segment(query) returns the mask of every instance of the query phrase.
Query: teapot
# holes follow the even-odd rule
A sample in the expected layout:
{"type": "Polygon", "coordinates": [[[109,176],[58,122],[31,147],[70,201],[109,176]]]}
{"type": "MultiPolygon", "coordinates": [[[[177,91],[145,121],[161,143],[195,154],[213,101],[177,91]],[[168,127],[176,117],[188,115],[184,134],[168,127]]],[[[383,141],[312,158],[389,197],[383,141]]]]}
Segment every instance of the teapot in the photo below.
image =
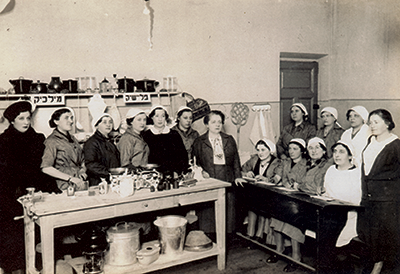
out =
{"type": "Polygon", "coordinates": [[[31,86],[31,91],[29,92],[34,93],[47,93],[47,83],[41,83],[38,79],[36,83],[32,83],[31,86]]]}

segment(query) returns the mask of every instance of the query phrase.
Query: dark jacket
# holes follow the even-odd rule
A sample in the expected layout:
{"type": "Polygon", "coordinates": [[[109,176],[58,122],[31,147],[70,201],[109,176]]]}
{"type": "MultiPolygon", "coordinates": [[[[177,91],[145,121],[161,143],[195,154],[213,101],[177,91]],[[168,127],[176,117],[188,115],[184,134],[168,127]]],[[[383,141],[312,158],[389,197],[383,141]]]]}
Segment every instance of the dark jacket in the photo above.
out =
{"type": "Polygon", "coordinates": [[[170,129],[177,131],[181,137],[184,144],[186,151],[187,149],[189,159],[193,158],[192,157],[192,147],[195,140],[195,139],[199,137],[199,133],[197,131],[190,127],[187,132],[183,132],[179,127],[180,126],[176,125],[170,129]]]}
{"type": "Polygon", "coordinates": [[[341,137],[344,131],[344,129],[339,126],[335,123],[334,127],[330,130],[326,136],[324,136],[324,129],[323,127],[317,131],[316,136],[324,140],[327,150],[328,159],[332,157],[332,147],[341,137]]]}
{"type": "Polygon", "coordinates": [[[23,220],[15,221],[12,218],[23,215],[23,207],[16,199],[27,193],[26,187],[35,187],[36,191],[50,191],[47,188],[53,180],[41,172],[40,165],[44,147],[45,135],[37,133],[31,126],[25,133],[18,132],[11,124],[0,136],[0,251],[0,266],[6,273],[25,268],[24,245],[24,224],[23,220]]]}
{"type": "Polygon", "coordinates": [[[83,147],[84,152],[85,164],[87,170],[86,172],[88,176],[90,186],[97,185],[101,182],[101,178],[105,178],[109,182],[109,173],[108,169],[113,168],[120,167],[120,154],[117,148],[114,144],[111,139],[103,136],[100,132],[96,130],[96,131],[85,143],[83,147]]]}
{"type": "Polygon", "coordinates": [[[223,170],[219,169],[219,172],[216,172],[213,157],[213,148],[209,140],[209,135],[207,131],[206,133],[202,135],[196,139],[193,145],[193,154],[196,158],[196,163],[200,166],[213,178],[219,179],[228,182],[233,182],[237,178],[241,178],[241,170],[240,161],[237,148],[236,143],[233,137],[229,135],[222,132],[220,133],[222,140],[226,166],[223,170]]]}
{"type": "Polygon", "coordinates": [[[370,201],[395,201],[400,202],[400,139],[396,139],[385,146],[382,151],[378,154],[368,175],[365,175],[364,166],[364,162],[362,165],[362,199],[367,199],[370,201]]]}
{"type": "Polygon", "coordinates": [[[316,194],[321,194],[321,192],[324,192],[324,178],[327,171],[329,167],[334,163],[332,158],[328,159],[322,158],[321,160],[317,161],[316,165],[311,165],[311,161],[307,162],[307,169],[306,174],[302,177],[297,179],[299,184],[298,189],[309,193],[316,194]]]}
{"type": "Polygon", "coordinates": [[[156,164],[160,165],[160,171],[164,172],[167,171],[171,172],[174,171],[180,173],[186,171],[189,166],[188,161],[188,155],[181,138],[179,134],[175,131],[171,130],[167,133],[155,134],[149,129],[143,133],[143,138],[150,148],[150,152],[148,160],[149,164],[156,164]]]}
{"type": "Polygon", "coordinates": [[[261,175],[265,177],[269,180],[273,179],[277,173],[278,168],[280,164],[280,160],[273,156],[271,156],[270,163],[266,170],[265,170],[264,174],[259,174],[260,166],[260,160],[259,155],[255,154],[250,156],[252,157],[242,165],[242,172],[245,173],[252,171],[257,177],[257,175],[261,175]]]}
{"type": "Polygon", "coordinates": [[[276,145],[278,156],[280,157],[283,155],[287,155],[285,156],[289,157],[288,152],[288,145],[290,141],[294,138],[300,138],[307,142],[308,142],[308,140],[316,136],[316,130],[315,126],[311,124],[307,121],[305,121],[296,127],[294,123],[290,123],[290,124],[285,126],[281,132],[279,139],[276,145]]]}

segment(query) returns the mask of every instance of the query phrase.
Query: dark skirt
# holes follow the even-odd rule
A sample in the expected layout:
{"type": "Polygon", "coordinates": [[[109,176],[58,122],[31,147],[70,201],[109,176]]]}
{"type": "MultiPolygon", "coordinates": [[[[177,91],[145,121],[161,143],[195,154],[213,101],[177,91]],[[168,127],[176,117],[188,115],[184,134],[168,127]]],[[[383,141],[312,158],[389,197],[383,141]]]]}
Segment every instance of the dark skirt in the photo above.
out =
{"type": "Polygon", "coordinates": [[[361,205],[365,207],[365,211],[359,213],[357,228],[360,239],[366,243],[370,250],[373,262],[384,261],[390,265],[395,266],[399,264],[397,256],[400,254],[400,221],[399,219],[400,203],[392,202],[385,202],[369,201],[363,199],[361,205]]]}

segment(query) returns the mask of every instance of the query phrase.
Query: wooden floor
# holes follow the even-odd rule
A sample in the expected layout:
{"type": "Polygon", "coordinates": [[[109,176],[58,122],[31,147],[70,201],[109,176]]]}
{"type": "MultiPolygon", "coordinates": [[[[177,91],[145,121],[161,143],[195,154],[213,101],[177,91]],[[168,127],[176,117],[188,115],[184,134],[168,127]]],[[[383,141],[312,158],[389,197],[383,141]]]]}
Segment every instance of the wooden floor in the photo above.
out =
{"type": "MultiPolygon", "coordinates": [[[[217,267],[217,261],[216,257],[213,257],[195,262],[177,266],[155,272],[152,274],[174,274],[178,273],[191,274],[208,274],[217,273],[222,274],[226,273],[239,274],[245,273],[256,274],[267,274],[269,273],[274,274],[287,273],[282,270],[287,264],[287,262],[281,260],[274,264],[270,264],[266,263],[266,259],[271,255],[263,249],[235,235],[229,235],[227,239],[227,258],[226,269],[220,272],[217,267]]],[[[294,272],[290,272],[296,274],[303,273],[312,273],[305,269],[298,269],[294,272]]]]}

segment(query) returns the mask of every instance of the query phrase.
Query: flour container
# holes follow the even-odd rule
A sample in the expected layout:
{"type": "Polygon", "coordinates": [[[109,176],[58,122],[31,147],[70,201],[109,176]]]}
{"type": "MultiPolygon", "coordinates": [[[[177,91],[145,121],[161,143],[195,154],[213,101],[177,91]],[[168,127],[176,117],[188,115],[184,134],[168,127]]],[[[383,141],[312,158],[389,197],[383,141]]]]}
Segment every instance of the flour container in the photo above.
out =
{"type": "Polygon", "coordinates": [[[172,257],[181,254],[183,251],[183,247],[185,239],[186,229],[187,220],[181,216],[169,215],[168,216],[158,217],[153,223],[158,227],[161,246],[161,253],[172,257]]]}
{"type": "Polygon", "coordinates": [[[116,225],[108,229],[107,234],[107,239],[109,243],[110,248],[108,256],[108,265],[123,266],[133,264],[137,262],[136,254],[139,249],[140,245],[139,234],[139,229],[136,224],[124,223],[117,223],[116,225]]]}

